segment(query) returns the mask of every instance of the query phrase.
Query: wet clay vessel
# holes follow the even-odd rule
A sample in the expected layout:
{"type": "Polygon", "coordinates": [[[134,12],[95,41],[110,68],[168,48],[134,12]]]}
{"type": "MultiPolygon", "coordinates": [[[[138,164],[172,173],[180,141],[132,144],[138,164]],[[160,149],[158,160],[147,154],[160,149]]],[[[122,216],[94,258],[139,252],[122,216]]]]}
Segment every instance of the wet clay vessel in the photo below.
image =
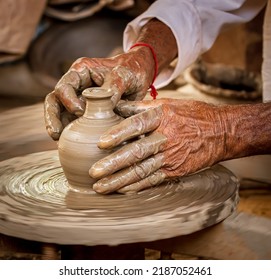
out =
{"type": "Polygon", "coordinates": [[[98,160],[110,154],[113,150],[102,150],[97,147],[97,143],[100,137],[105,131],[121,121],[123,119],[114,113],[111,101],[112,92],[101,88],[89,88],[84,90],[82,94],[86,99],[86,109],[83,116],[70,123],[63,131],[59,140],[58,147],[59,157],[62,168],[67,179],[71,190],[82,192],[93,192],[92,186],[95,180],[89,176],[89,168],[98,160]]]}

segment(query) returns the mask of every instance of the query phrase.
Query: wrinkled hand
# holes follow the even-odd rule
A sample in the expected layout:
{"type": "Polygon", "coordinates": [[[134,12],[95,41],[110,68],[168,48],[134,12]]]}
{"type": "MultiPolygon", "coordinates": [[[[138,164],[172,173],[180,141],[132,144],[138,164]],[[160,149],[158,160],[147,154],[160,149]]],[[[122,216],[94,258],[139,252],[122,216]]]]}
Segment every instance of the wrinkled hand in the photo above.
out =
{"type": "Polygon", "coordinates": [[[133,142],[127,144],[112,154],[94,164],[89,171],[91,177],[99,179],[93,186],[94,190],[99,193],[108,193],[116,191],[121,193],[132,192],[136,192],[157,185],[165,180],[179,176],[183,176],[195,172],[212,165],[223,159],[225,139],[225,126],[223,116],[218,107],[201,102],[169,99],[159,99],[161,100],[136,102],[123,102],[117,106],[119,113],[125,117],[130,117],[113,127],[102,136],[98,144],[100,148],[106,149],[115,147],[127,140],[133,139],[133,142]]]}
{"type": "Polygon", "coordinates": [[[48,133],[54,140],[58,140],[63,129],[70,121],[83,114],[85,107],[85,102],[80,93],[86,88],[94,86],[100,86],[113,91],[112,100],[114,107],[123,95],[126,100],[142,100],[146,94],[154,74],[154,67],[151,54],[148,56],[145,52],[149,50],[137,48],[132,50],[128,53],[123,54],[110,58],[81,58],[75,61],[69,70],[60,80],[57,84],[53,92],[49,93],[46,98],[44,104],[46,129],[48,133]]]}

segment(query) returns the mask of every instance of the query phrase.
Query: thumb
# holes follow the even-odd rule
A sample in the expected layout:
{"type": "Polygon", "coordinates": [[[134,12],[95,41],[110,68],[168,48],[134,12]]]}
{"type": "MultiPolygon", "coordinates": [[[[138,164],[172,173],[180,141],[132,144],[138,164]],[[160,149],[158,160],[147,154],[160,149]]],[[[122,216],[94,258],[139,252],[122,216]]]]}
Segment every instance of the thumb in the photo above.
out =
{"type": "Polygon", "coordinates": [[[123,77],[122,73],[115,69],[113,69],[111,73],[108,73],[105,77],[104,84],[103,82],[102,88],[104,88],[113,92],[113,94],[111,98],[112,103],[114,108],[121,98],[122,94],[126,91],[127,86],[125,83],[125,77],[123,77]]]}
{"type": "Polygon", "coordinates": [[[158,99],[160,100],[156,100],[150,101],[151,100],[139,101],[120,101],[117,105],[115,109],[116,112],[123,117],[127,118],[133,115],[138,114],[145,111],[150,109],[155,108],[162,105],[163,103],[163,99],[158,99]]]}
{"type": "Polygon", "coordinates": [[[113,95],[111,99],[113,103],[114,107],[115,107],[120,100],[123,94],[124,96],[125,93],[125,97],[130,96],[134,98],[132,99],[143,99],[146,93],[144,92],[141,93],[137,92],[137,79],[138,79],[130,70],[123,66],[119,65],[119,66],[114,67],[111,72],[106,75],[103,86],[101,87],[104,87],[113,91],[113,95]],[[135,98],[134,95],[139,95],[139,97],[135,98]]]}

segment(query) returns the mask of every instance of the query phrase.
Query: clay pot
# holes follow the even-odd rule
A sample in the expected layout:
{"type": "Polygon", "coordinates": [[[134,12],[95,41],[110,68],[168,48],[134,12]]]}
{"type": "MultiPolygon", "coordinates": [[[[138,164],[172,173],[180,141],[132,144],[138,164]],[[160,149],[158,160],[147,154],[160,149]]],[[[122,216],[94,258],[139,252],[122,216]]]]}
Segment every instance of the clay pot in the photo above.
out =
{"type": "Polygon", "coordinates": [[[123,119],[114,113],[111,100],[112,92],[101,88],[90,88],[83,91],[83,95],[86,99],[86,109],[84,115],[71,123],[64,129],[58,143],[58,149],[60,162],[70,187],[72,191],[89,192],[93,192],[92,186],[95,180],[89,176],[89,170],[92,165],[100,159],[112,153],[112,150],[102,150],[97,147],[97,143],[100,137],[105,131],[121,121],[123,119]]]}
{"type": "Polygon", "coordinates": [[[261,98],[262,94],[262,85],[261,76],[257,73],[251,72],[228,65],[218,64],[213,64],[204,62],[200,62],[192,65],[185,71],[184,76],[185,80],[192,85],[197,89],[202,92],[206,94],[211,95],[218,97],[222,97],[234,99],[245,100],[255,100],[261,98]]]}

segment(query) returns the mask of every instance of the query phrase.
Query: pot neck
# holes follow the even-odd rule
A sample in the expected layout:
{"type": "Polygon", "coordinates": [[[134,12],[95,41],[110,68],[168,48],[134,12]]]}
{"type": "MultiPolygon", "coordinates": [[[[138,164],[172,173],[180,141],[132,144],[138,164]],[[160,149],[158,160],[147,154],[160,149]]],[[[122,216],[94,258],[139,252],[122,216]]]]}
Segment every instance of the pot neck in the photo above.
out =
{"type": "Polygon", "coordinates": [[[82,94],[86,99],[86,108],[83,116],[86,118],[91,119],[106,119],[111,118],[116,115],[115,114],[113,110],[113,105],[111,99],[112,93],[108,90],[100,88],[89,88],[85,90],[84,90],[82,94]]]}

